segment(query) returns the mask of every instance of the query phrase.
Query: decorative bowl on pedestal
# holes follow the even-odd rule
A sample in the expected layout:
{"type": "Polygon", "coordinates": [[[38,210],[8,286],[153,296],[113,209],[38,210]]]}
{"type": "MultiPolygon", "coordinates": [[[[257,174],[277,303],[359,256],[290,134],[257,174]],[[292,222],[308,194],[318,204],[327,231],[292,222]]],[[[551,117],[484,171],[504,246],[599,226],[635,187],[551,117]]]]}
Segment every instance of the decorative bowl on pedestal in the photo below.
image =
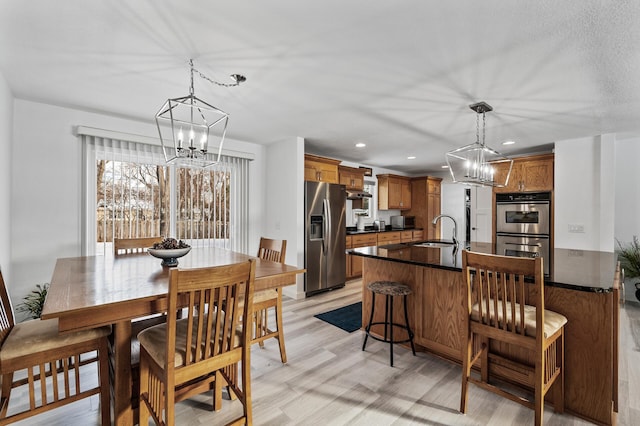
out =
{"type": "Polygon", "coordinates": [[[157,258],[162,259],[161,266],[174,267],[178,265],[178,258],[179,258],[187,254],[191,249],[191,247],[184,247],[186,248],[168,249],[159,249],[149,248],[147,249],[148,253],[157,258]]]}

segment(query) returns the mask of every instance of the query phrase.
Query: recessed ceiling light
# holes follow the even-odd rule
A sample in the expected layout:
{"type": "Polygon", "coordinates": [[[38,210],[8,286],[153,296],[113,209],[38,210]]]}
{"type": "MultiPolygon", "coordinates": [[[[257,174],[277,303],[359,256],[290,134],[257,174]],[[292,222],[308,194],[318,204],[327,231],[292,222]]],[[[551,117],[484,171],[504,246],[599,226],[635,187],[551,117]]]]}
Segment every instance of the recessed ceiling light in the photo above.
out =
{"type": "Polygon", "coordinates": [[[361,142],[360,143],[356,143],[355,146],[356,147],[358,148],[362,148],[366,147],[366,144],[361,142]]]}
{"type": "Polygon", "coordinates": [[[447,165],[442,165],[441,168],[443,169],[447,169],[450,167],[447,165]]]}
{"type": "Polygon", "coordinates": [[[413,160],[417,158],[414,156],[408,156],[407,159],[409,160],[413,160]]]}
{"type": "Polygon", "coordinates": [[[515,144],[515,141],[509,140],[502,143],[504,145],[510,145],[515,144]]]}

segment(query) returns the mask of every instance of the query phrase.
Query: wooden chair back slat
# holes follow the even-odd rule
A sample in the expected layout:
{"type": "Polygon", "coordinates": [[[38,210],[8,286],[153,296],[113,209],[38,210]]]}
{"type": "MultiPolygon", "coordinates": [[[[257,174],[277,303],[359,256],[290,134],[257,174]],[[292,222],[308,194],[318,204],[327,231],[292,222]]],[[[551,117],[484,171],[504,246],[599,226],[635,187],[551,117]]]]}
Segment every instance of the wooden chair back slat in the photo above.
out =
{"type": "Polygon", "coordinates": [[[280,263],[284,263],[286,255],[286,240],[277,240],[261,237],[257,257],[263,259],[269,260],[280,263]]]}
{"type": "Polygon", "coordinates": [[[15,320],[11,303],[6,287],[1,270],[0,271],[0,344],[0,348],[15,324],[15,320]]]}
{"type": "Polygon", "coordinates": [[[478,321],[489,326],[516,334],[525,335],[525,305],[536,305],[536,315],[540,324],[544,323],[544,295],[542,267],[542,258],[533,259],[502,256],[493,255],[487,259],[487,255],[465,251],[463,255],[463,266],[471,284],[469,291],[471,304],[477,303],[477,307],[479,315],[478,321]],[[528,294],[535,295],[535,300],[528,301],[528,294]],[[527,283],[527,279],[532,282],[527,283]]]}
{"type": "Polygon", "coordinates": [[[126,254],[138,253],[143,252],[148,248],[152,247],[154,244],[162,241],[162,237],[144,237],[142,238],[115,238],[113,243],[114,251],[115,256],[126,254]]]}
{"type": "MultiPolygon", "coordinates": [[[[182,307],[181,301],[186,301],[187,315],[186,319],[187,325],[184,347],[188,349],[182,365],[174,366],[173,360],[168,360],[165,368],[169,372],[185,367],[192,367],[204,362],[212,361],[217,357],[221,357],[221,363],[228,362],[228,353],[236,351],[240,357],[239,349],[249,344],[248,331],[242,328],[241,318],[247,315],[253,304],[253,284],[255,272],[255,261],[251,260],[245,263],[198,269],[172,269],[170,273],[169,296],[169,312],[175,312],[182,307]],[[243,312],[239,311],[238,304],[241,293],[244,297],[243,312]],[[242,330],[242,337],[238,336],[237,330],[242,330]]],[[[167,325],[168,334],[167,345],[167,354],[175,353],[176,346],[181,347],[177,333],[177,316],[168,314],[167,325]]]]}

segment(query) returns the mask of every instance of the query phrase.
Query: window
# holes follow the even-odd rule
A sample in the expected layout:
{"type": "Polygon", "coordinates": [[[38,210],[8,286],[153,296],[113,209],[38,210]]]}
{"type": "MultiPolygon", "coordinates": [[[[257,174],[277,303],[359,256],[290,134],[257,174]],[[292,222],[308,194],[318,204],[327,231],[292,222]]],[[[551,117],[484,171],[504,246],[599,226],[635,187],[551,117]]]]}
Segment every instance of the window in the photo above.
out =
{"type": "Polygon", "coordinates": [[[182,239],[195,246],[208,245],[246,252],[248,243],[247,223],[248,219],[247,202],[248,158],[223,157],[220,163],[206,169],[185,167],[166,164],[160,147],[141,143],[84,135],[85,181],[86,200],[84,223],[83,254],[102,254],[111,252],[113,239],[158,236],[182,239]]]}

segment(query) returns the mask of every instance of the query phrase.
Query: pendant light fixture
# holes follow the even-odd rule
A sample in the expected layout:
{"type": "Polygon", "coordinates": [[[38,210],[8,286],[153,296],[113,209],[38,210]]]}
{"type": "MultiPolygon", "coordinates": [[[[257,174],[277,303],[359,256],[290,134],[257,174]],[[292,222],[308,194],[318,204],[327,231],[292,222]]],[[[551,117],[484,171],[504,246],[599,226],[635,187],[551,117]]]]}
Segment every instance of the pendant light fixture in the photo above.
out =
{"type": "Polygon", "coordinates": [[[194,68],[193,60],[189,59],[190,77],[189,95],[182,97],[168,99],[156,114],[155,118],[162,146],[167,163],[175,162],[182,165],[207,167],[219,162],[221,155],[228,122],[228,114],[222,110],[196,97],[194,90],[194,72],[198,72],[201,78],[205,79],[214,84],[225,87],[236,86],[247,80],[244,76],[237,74],[230,75],[234,83],[226,84],[215,81],[207,77],[194,68]],[[211,130],[215,127],[221,135],[217,143],[217,156],[214,160],[209,153],[209,147],[213,134],[211,130]]]}
{"type": "Polygon", "coordinates": [[[489,147],[485,146],[485,134],[486,120],[485,113],[494,110],[491,106],[484,102],[479,102],[468,106],[476,112],[476,142],[451,151],[446,154],[446,160],[450,170],[453,182],[477,186],[484,186],[503,187],[507,185],[513,163],[513,160],[508,158],[489,147]],[[499,164],[505,164],[504,168],[508,171],[506,174],[496,172],[495,166],[499,164]],[[480,140],[480,116],[482,116],[482,140],[480,140]]]}

